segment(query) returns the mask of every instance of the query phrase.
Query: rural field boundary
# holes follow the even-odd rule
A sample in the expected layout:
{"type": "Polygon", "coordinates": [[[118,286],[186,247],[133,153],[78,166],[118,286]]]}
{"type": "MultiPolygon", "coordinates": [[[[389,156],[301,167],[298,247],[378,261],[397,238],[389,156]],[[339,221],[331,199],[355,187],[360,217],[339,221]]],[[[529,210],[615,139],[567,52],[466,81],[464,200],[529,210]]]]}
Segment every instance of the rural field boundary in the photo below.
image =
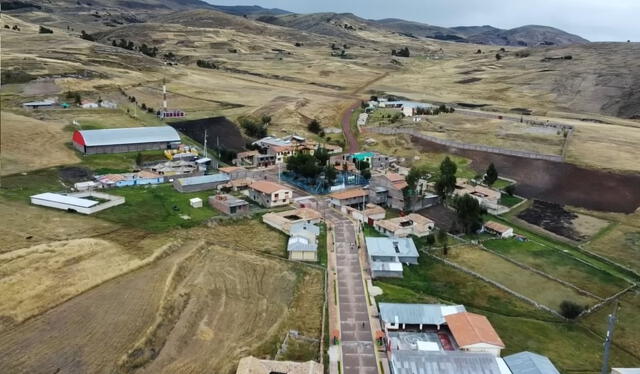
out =
{"type": "Polygon", "coordinates": [[[421,133],[415,129],[400,128],[368,127],[364,128],[365,132],[369,132],[387,135],[396,135],[401,134],[408,135],[442,145],[462,149],[486,152],[533,159],[545,160],[555,162],[563,162],[564,160],[563,156],[544,154],[527,151],[514,150],[497,147],[466,143],[438,138],[421,133]]]}
{"type": "Polygon", "coordinates": [[[500,283],[490,279],[478,273],[468,269],[460,265],[448,260],[438,257],[427,252],[425,252],[428,256],[432,258],[442,262],[454,268],[483,281],[493,285],[510,294],[526,302],[531,304],[537,308],[544,311],[548,312],[564,320],[568,320],[566,318],[556,311],[549,307],[543,304],[537,302],[532,299],[512,290],[505,286],[500,283]]]}
{"type": "Polygon", "coordinates": [[[603,298],[596,295],[588,291],[574,285],[573,284],[555,277],[551,275],[527,265],[510,258],[507,256],[492,250],[486,247],[480,243],[479,246],[482,249],[507,261],[519,267],[524,269],[535,273],[553,281],[563,284],[563,285],[573,289],[579,293],[587,296],[592,297],[599,301],[605,300],[603,298]]]}
{"type": "Polygon", "coordinates": [[[611,301],[616,299],[634,288],[638,285],[632,284],[632,285],[607,298],[603,300],[599,303],[594,305],[589,308],[584,310],[579,314],[577,318],[581,318],[586,316],[598,310],[611,301]]]}

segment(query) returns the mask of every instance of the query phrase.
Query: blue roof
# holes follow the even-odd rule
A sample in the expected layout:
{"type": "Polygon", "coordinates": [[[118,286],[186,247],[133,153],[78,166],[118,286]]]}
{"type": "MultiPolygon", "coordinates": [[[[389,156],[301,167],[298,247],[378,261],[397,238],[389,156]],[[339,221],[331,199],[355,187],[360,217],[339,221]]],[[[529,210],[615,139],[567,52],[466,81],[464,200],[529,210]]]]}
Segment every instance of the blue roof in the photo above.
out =
{"type": "Polygon", "coordinates": [[[419,257],[417,249],[412,239],[410,238],[399,238],[377,237],[365,237],[368,255],[371,256],[390,256],[413,257],[419,257]]]}
{"type": "Polygon", "coordinates": [[[504,359],[513,374],[560,374],[550,360],[545,356],[530,352],[526,351],[504,357],[504,359]]]}
{"type": "Polygon", "coordinates": [[[199,176],[183,178],[178,179],[178,183],[183,186],[190,185],[196,185],[200,184],[213,183],[226,182],[230,180],[228,175],[221,173],[217,173],[219,174],[215,174],[199,176]]]}
{"type": "Polygon", "coordinates": [[[352,158],[358,160],[364,160],[364,159],[373,157],[375,154],[372,152],[359,152],[361,153],[356,153],[352,155],[352,158]]]}

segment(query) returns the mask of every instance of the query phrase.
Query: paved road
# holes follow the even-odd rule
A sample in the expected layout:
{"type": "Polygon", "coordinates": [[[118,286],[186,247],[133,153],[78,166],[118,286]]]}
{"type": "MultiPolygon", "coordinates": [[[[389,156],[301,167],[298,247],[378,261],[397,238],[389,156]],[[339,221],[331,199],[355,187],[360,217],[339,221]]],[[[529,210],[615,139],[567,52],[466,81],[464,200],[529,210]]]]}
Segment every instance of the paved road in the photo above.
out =
{"type": "Polygon", "coordinates": [[[356,235],[354,225],[345,217],[333,210],[326,209],[326,219],[332,222],[334,226],[338,285],[340,325],[342,341],[342,360],[345,374],[377,374],[378,370],[369,320],[366,298],[356,242],[356,235]]]}

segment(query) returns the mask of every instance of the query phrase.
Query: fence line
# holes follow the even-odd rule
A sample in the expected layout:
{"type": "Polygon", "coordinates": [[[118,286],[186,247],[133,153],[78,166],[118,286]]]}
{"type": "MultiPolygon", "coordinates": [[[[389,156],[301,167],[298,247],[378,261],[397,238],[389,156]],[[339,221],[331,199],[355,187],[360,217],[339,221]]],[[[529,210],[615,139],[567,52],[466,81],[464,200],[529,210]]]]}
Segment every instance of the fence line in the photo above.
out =
{"type": "Polygon", "coordinates": [[[393,135],[402,134],[414,136],[414,137],[449,147],[494,153],[525,158],[545,160],[555,162],[563,162],[564,160],[563,156],[544,154],[533,152],[507,149],[498,147],[464,143],[456,141],[448,140],[439,138],[421,133],[415,129],[401,128],[367,127],[364,131],[387,135],[393,135]]]}

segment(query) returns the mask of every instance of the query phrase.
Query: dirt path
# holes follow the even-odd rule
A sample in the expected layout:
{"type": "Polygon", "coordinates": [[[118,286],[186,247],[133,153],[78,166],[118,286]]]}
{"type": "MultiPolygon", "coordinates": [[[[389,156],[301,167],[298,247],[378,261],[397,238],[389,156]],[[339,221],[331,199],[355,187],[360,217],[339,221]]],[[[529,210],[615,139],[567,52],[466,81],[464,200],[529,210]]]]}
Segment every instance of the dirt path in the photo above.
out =
{"type": "MultiPolygon", "coordinates": [[[[352,113],[360,104],[360,99],[359,99],[348,107],[342,112],[341,119],[342,128],[346,143],[348,145],[347,148],[349,153],[353,153],[358,152],[359,146],[356,135],[352,131],[350,122],[352,113]]],[[[385,72],[379,76],[368,81],[363,84],[352,91],[353,95],[357,96],[364,90],[370,86],[378,81],[387,77],[389,73],[385,72]]]]}

